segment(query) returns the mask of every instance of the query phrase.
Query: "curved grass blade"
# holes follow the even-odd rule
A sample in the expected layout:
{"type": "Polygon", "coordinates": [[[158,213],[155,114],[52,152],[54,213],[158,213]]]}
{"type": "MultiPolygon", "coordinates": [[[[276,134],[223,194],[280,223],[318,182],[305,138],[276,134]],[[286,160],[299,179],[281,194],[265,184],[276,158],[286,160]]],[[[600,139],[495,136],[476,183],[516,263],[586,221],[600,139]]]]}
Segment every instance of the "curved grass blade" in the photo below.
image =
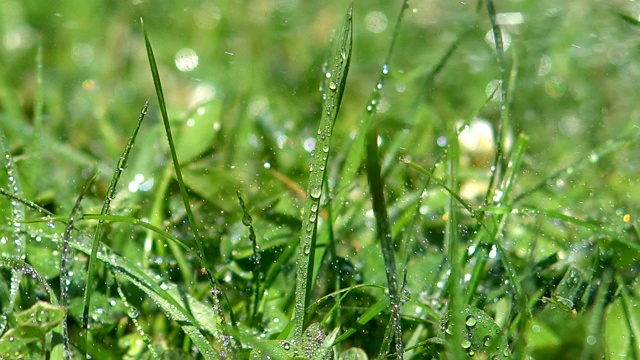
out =
{"type": "MultiPolygon", "coordinates": [[[[106,266],[120,276],[131,282],[138,288],[147,294],[163,311],[169,318],[177,322],[199,350],[205,359],[217,359],[221,357],[213,348],[202,333],[202,329],[214,335],[221,333],[216,319],[215,312],[188,295],[180,293],[175,285],[165,282],[160,284],[135,264],[129,260],[116,254],[103,244],[99,244],[99,248],[96,257],[106,266]],[[198,320],[193,314],[199,314],[198,320]]],[[[91,253],[91,249],[78,242],[72,242],[71,246],[75,249],[88,255],[91,253]]]]}
{"type": "Polygon", "coordinates": [[[128,315],[131,320],[145,343],[153,359],[158,359],[160,358],[156,352],[151,345],[151,339],[149,335],[145,333],[139,323],[137,314],[138,310],[130,304],[125,295],[120,284],[117,280],[117,276],[113,276],[116,278],[116,286],[118,294],[128,310],[128,315]]]}
{"type": "MultiPolygon", "coordinates": [[[[90,303],[93,290],[93,281],[96,271],[96,255],[99,243],[103,235],[104,225],[104,221],[99,219],[92,242],[92,249],[89,259],[87,277],[87,285],[85,289],[83,309],[82,326],[86,335],[83,338],[85,342],[83,348],[89,350],[88,345],[90,347],[88,326],[90,303]]],[[[116,187],[120,177],[127,165],[129,154],[135,143],[136,138],[143,120],[147,112],[148,106],[148,100],[144,105],[139,116],[134,132],[127,144],[118,162],[106,195],[101,211],[101,215],[108,215],[111,210],[111,201],[115,199],[116,191],[116,187]]]]}
{"type": "Polygon", "coordinates": [[[294,314],[294,326],[293,337],[295,341],[301,340],[307,324],[306,310],[310,300],[310,292],[315,254],[315,247],[317,220],[326,172],[326,167],[333,127],[338,114],[345,86],[351,58],[353,27],[352,22],[353,4],[351,4],[347,12],[345,21],[340,34],[332,65],[326,75],[324,90],[328,89],[324,95],[323,109],[316,139],[315,149],[310,167],[310,174],[300,241],[297,251],[297,269],[294,314]]]}
{"type": "MultiPolygon", "coordinates": [[[[173,163],[176,177],[183,203],[190,226],[194,235],[197,248],[197,256],[204,268],[211,287],[211,292],[216,320],[220,325],[224,325],[226,321],[223,314],[221,304],[221,299],[222,294],[214,277],[205,253],[202,239],[199,233],[196,221],[192,211],[187,190],[183,179],[180,165],[173,138],[165,102],[160,78],[151,44],[142,19],[141,24],[145,40],[145,44],[151,72],[161,113],[173,163]]],[[[234,353],[232,346],[232,338],[228,335],[224,326],[221,326],[217,338],[220,342],[222,349],[221,355],[224,357],[234,353]]]]}
{"type": "MultiPolygon", "coordinates": [[[[400,297],[398,291],[398,281],[393,240],[391,232],[391,227],[386,208],[386,204],[383,192],[384,184],[381,175],[381,168],[378,156],[377,133],[375,127],[368,131],[366,140],[366,168],[373,211],[376,222],[377,235],[380,241],[382,253],[385,265],[385,269],[387,280],[387,284],[390,300],[391,325],[395,339],[397,360],[401,360],[403,356],[402,331],[400,319],[400,297]]],[[[384,357],[388,356],[388,349],[380,349],[380,357],[384,357]]]]}
{"type": "MultiPolygon", "coordinates": [[[[69,276],[69,270],[66,266],[71,258],[71,233],[74,228],[74,223],[77,217],[82,218],[83,214],[82,213],[81,201],[87,193],[90,187],[97,176],[96,174],[88,180],[84,186],[81,193],[76,201],[74,206],[68,218],[66,227],[62,238],[61,249],[60,272],[60,301],[62,306],[64,307],[68,306],[69,276]]],[[[72,359],[72,354],[70,346],[67,318],[67,314],[66,311],[62,323],[63,327],[64,355],[65,359],[72,359]]]]}

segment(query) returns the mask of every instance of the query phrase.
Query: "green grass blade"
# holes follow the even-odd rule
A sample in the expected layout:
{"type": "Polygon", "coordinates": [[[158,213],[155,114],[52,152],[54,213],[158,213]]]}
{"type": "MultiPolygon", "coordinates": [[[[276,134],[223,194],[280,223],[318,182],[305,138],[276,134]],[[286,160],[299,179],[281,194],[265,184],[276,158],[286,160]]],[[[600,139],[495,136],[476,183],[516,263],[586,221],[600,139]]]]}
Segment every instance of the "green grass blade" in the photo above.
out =
{"type": "MultiPolygon", "coordinates": [[[[11,221],[13,225],[11,228],[11,237],[13,246],[9,251],[16,259],[25,260],[26,256],[25,248],[26,242],[24,227],[22,223],[25,213],[24,204],[17,201],[10,201],[11,221]]],[[[4,164],[7,175],[7,184],[10,194],[18,198],[22,198],[22,188],[19,174],[12,155],[11,155],[8,143],[2,126],[0,126],[0,153],[4,159],[4,164]]],[[[10,287],[11,289],[9,296],[9,304],[5,307],[12,312],[18,293],[18,289],[21,278],[21,273],[12,271],[10,287]]],[[[0,324],[1,331],[7,323],[4,317],[0,324]]]]}
{"type": "Polygon", "coordinates": [[[455,202],[459,202],[459,197],[452,194],[457,193],[458,181],[458,175],[457,171],[460,154],[459,146],[457,140],[457,136],[450,136],[454,140],[449,144],[448,151],[448,167],[447,172],[448,182],[448,188],[451,189],[448,203],[446,208],[447,220],[445,223],[445,248],[450,266],[450,274],[448,278],[446,287],[449,299],[448,308],[452,333],[445,346],[448,358],[455,359],[460,359],[465,356],[462,350],[461,344],[463,339],[462,335],[464,330],[463,317],[462,276],[461,248],[459,235],[458,210],[455,202]]]}
{"type": "Polygon", "coordinates": [[[629,338],[629,344],[633,354],[640,355],[640,317],[637,308],[638,301],[637,297],[632,294],[626,286],[625,281],[621,275],[617,272],[615,279],[620,289],[621,298],[623,311],[626,317],[625,321],[628,328],[629,338]]]}
{"type": "MultiPolygon", "coordinates": [[[[226,321],[222,312],[219,287],[214,277],[205,253],[201,237],[191,207],[187,190],[183,179],[180,165],[171,129],[167,110],[159,74],[151,44],[142,19],[141,24],[143,31],[145,40],[145,44],[151,72],[161,113],[177,181],[180,191],[184,207],[194,235],[197,247],[197,255],[206,271],[207,277],[212,288],[212,295],[217,321],[223,325],[226,321]]],[[[226,329],[222,325],[218,338],[223,348],[222,355],[231,354],[234,352],[231,345],[232,340],[226,332],[226,329]]]]}
{"type": "MultiPolygon", "coordinates": [[[[88,350],[90,345],[88,325],[91,297],[93,290],[93,280],[95,276],[97,266],[96,256],[99,243],[103,235],[104,225],[104,221],[99,219],[92,242],[92,249],[89,259],[87,275],[87,285],[85,289],[83,304],[83,322],[82,326],[85,332],[84,341],[87,342],[83,348],[88,350]]],[[[118,162],[106,195],[101,211],[101,215],[108,215],[111,211],[111,201],[116,197],[116,187],[122,173],[127,166],[127,164],[130,152],[133,147],[143,120],[147,112],[148,106],[148,102],[146,102],[141,111],[133,134],[130,138],[118,162]]]]}
{"type": "MultiPolygon", "coordinates": [[[[500,79],[500,121],[496,135],[496,152],[493,167],[494,170],[490,179],[487,192],[487,196],[493,187],[493,185],[497,180],[497,176],[501,173],[500,169],[506,140],[509,128],[508,89],[506,66],[504,60],[504,51],[502,31],[497,22],[497,18],[493,0],[486,0],[486,5],[491,25],[492,32],[494,37],[494,41],[500,79]]],[[[488,197],[485,201],[489,201],[488,197]]]]}
{"type": "MultiPolygon", "coordinates": [[[[340,182],[345,185],[337,188],[348,188],[349,184],[352,184],[356,176],[365,157],[365,148],[366,134],[373,121],[381,96],[380,92],[384,87],[385,80],[390,75],[390,63],[395,47],[397,38],[399,34],[403,17],[405,12],[408,7],[408,0],[404,0],[395,24],[390,46],[386,55],[385,61],[380,72],[378,79],[375,84],[368,100],[365,113],[359,122],[358,127],[359,131],[356,133],[356,137],[350,145],[349,151],[347,152],[345,164],[340,175],[340,182]]],[[[340,214],[342,204],[339,204],[334,211],[340,214]]]]}
{"type": "Polygon", "coordinates": [[[353,3],[348,9],[343,27],[340,34],[332,65],[329,70],[325,84],[326,94],[323,104],[323,109],[310,170],[310,174],[301,233],[301,238],[297,252],[297,268],[294,315],[294,327],[293,336],[294,340],[301,340],[307,321],[306,309],[310,301],[310,289],[313,281],[312,276],[315,252],[315,240],[317,225],[317,220],[325,177],[332,130],[339,111],[351,59],[353,26],[352,21],[353,3]]]}
{"type": "MultiPolygon", "coordinates": [[[[367,134],[366,149],[367,154],[366,161],[366,168],[373,211],[377,227],[377,235],[380,241],[386,272],[388,290],[390,298],[391,325],[395,337],[396,353],[398,359],[403,359],[403,354],[402,331],[400,319],[400,299],[398,291],[398,277],[397,273],[393,240],[383,192],[384,184],[381,175],[381,168],[378,156],[377,135],[375,128],[371,128],[367,134]]],[[[388,356],[388,349],[381,349],[380,356],[388,356]]]]}
{"type": "MultiPolygon", "coordinates": [[[[145,292],[163,311],[171,319],[177,321],[206,359],[218,359],[221,355],[213,350],[212,346],[205,338],[202,333],[202,329],[214,335],[221,333],[220,324],[216,322],[215,312],[206,305],[198,302],[187,294],[182,294],[175,285],[167,282],[160,284],[156,280],[133,262],[116,254],[102,243],[99,247],[96,258],[120,276],[136,285],[136,287],[145,292]],[[196,320],[194,313],[199,315],[196,320]]],[[[78,242],[70,242],[73,248],[88,255],[91,253],[91,249],[78,242]]]]}
{"type": "MultiPolygon", "coordinates": [[[[68,306],[69,286],[70,282],[68,264],[71,258],[71,233],[74,229],[74,223],[77,217],[82,218],[83,215],[81,205],[82,200],[97,177],[97,173],[87,181],[83,188],[81,193],[76,201],[74,206],[68,218],[66,227],[62,239],[61,245],[60,276],[60,304],[65,307],[68,306]]],[[[72,354],[70,344],[70,338],[68,330],[67,315],[65,312],[63,323],[63,335],[65,359],[72,359],[72,354]]]]}

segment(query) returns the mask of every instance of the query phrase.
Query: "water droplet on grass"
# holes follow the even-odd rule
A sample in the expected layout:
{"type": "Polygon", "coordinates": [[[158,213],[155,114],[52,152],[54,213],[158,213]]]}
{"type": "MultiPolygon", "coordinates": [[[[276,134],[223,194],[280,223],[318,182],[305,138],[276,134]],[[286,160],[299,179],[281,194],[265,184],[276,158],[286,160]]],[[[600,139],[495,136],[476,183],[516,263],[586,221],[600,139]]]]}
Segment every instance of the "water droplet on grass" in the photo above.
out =
{"type": "Polygon", "coordinates": [[[309,194],[312,198],[317,199],[319,199],[321,195],[321,187],[318,185],[313,185],[310,190],[309,194]]]}

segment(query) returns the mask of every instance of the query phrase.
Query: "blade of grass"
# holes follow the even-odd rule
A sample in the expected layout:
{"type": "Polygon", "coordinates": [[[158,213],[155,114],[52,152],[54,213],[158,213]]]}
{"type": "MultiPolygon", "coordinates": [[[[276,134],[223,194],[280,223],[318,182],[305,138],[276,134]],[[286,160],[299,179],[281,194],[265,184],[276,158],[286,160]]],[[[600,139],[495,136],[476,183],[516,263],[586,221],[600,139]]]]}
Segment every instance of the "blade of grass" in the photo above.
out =
{"type": "Polygon", "coordinates": [[[313,280],[312,276],[315,252],[315,242],[318,212],[326,174],[326,167],[330,145],[332,130],[339,111],[348,73],[351,56],[353,27],[352,22],[353,4],[351,4],[347,12],[345,21],[339,37],[331,68],[327,74],[324,89],[327,91],[324,95],[323,109],[310,170],[309,180],[300,240],[297,251],[297,268],[294,313],[294,326],[293,337],[294,341],[301,341],[307,321],[306,309],[310,301],[310,291],[313,280]]]}
{"type": "Polygon", "coordinates": [[[492,190],[494,184],[497,180],[497,176],[502,173],[501,168],[503,155],[509,127],[508,90],[506,67],[504,60],[504,52],[502,31],[497,22],[495,8],[492,0],[486,0],[486,6],[490,21],[495,44],[496,58],[498,65],[500,81],[500,119],[496,135],[496,152],[493,164],[493,169],[487,189],[487,193],[485,197],[485,205],[489,200],[489,196],[492,190]]]}
{"type": "MultiPolygon", "coordinates": [[[[105,223],[103,220],[99,220],[92,241],[92,248],[88,263],[87,278],[87,284],[84,295],[83,304],[83,308],[82,327],[85,333],[83,339],[85,343],[83,347],[88,353],[90,344],[89,337],[90,335],[88,325],[90,304],[93,291],[93,280],[95,276],[97,268],[96,256],[98,247],[102,237],[105,223]]],[[[128,142],[121,156],[118,161],[116,168],[106,194],[101,211],[101,215],[109,215],[111,211],[111,201],[116,197],[116,187],[120,177],[127,165],[129,154],[135,143],[136,138],[143,120],[147,112],[148,106],[148,100],[142,108],[133,133],[128,142]]]]}
{"type": "Polygon", "coordinates": [[[253,258],[254,266],[252,270],[254,286],[254,298],[253,307],[251,313],[251,320],[250,324],[252,327],[255,323],[257,315],[259,300],[260,302],[260,284],[261,280],[260,271],[260,264],[261,252],[260,248],[257,244],[257,241],[253,225],[253,221],[251,216],[245,206],[244,200],[243,200],[239,191],[236,191],[238,200],[243,212],[242,223],[249,228],[249,238],[251,242],[253,253],[252,260],[253,258]]]}
{"type": "Polygon", "coordinates": [[[462,334],[464,333],[463,312],[464,305],[463,304],[461,279],[462,269],[460,244],[458,222],[458,210],[455,204],[458,200],[459,196],[452,194],[457,193],[458,181],[457,171],[460,154],[459,146],[455,134],[455,129],[453,129],[454,135],[449,145],[447,154],[448,158],[448,188],[454,191],[449,192],[450,196],[446,208],[447,220],[445,223],[445,247],[450,267],[450,274],[447,280],[446,286],[449,296],[448,312],[450,317],[451,338],[446,342],[445,348],[448,358],[453,359],[461,359],[465,357],[461,344],[463,339],[462,334]]]}
{"type": "Polygon", "coordinates": [[[616,272],[615,278],[620,290],[623,311],[624,311],[626,323],[630,336],[629,343],[632,350],[632,354],[640,355],[640,318],[636,306],[637,302],[637,298],[629,292],[629,290],[626,286],[626,282],[620,274],[616,272]]]}
{"type": "MultiPolygon", "coordinates": [[[[203,245],[191,207],[187,190],[183,178],[173,138],[159,74],[151,44],[142,18],[141,19],[141,24],[145,40],[145,44],[151,72],[161,113],[177,181],[188,220],[196,241],[198,257],[202,264],[212,289],[211,293],[216,316],[216,322],[222,325],[226,323],[222,310],[221,301],[222,294],[216,281],[212,274],[214,274],[207,260],[203,245]]],[[[219,340],[222,348],[221,355],[223,357],[233,354],[232,339],[227,333],[225,327],[220,325],[216,339],[219,340]]]]}
{"type": "MultiPolygon", "coordinates": [[[[404,0],[396,21],[389,48],[377,81],[373,88],[367,103],[366,112],[360,120],[358,126],[358,131],[355,138],[351,144],[346,156],[346,160],[340,175],[340,180],[343,185],[338,187],[346,190],[350,188],[348,185],[353,183],[356,176],[365,157],[365,144],[366,134],[373,121],[380,99],[380,92],[384,87],[384,83],[387,77],[390,73],[390,65],[391,59],[400,30],[401,25],[404,14],[409,5],[408,0],[404,0]]],[[[334,212],[340,214],[343,204],[338,202],[334,212]]]]}
{"type": "MultiPolygon", "coordinates": [[[[83,198],[88,192],[90,187],[97,177],[97,173],[85,183],[81,193],[77,199],[73,208],[68,218],[66,227],[63,235],[61,244],[60,275],[60,302],[63,307],[67,307],[69,299],[68,298],[69,286],[70,282],[69,275],[68,263],[71,259],[71,233],[74,228],[74,224],[76,217],[83,218],[81,203],[83,198]]],[[[67,319],[68,316],[66,312],[62,323],[63,325],[64,356],[67,360],[73,358],[71,350],[67,319]]]]}
{"type": "MultiPolygon", "coordinates": [[[[381,169],[378,152],[378,147],[377,143],[378,137],[375,127],[373,127],[367,132],[366,145],[366,168],[370,194],[374,216],[376,221],[377,236],[380,242],[384,261],[387,280],[387,284],[390,300],[391,325],[395,339],[396,351],[397,360],[403,359],[403,354],[402,331],[400,319],[400,299],[398,291],[398,278],[396,266],[393,240],[383,192],[384,185],[381,175],[381,169]]],[[[380,350],[379,358],[388,356],[389,348],[380,350]]]]}
{"type": "MultiPolygon", "coordinates": [[[[109,268],[132,283],[139,289],[146,293],[163,311],[169,318],[177,322],[194,343],[205,359],[218,359],[223,356],[214,350],[211,343],[207,341],[202,333],[202,329],[215,336],[221,331],[220,325],[217,321],[214,310],[209,309],[206,305],[200,303],[188,295],[181,294],[175,285],[164,281],[159,285],[154,277],[138,267],[138,265],[128,259],[118,255],[105,245],[100,243],[96,258],[109,268]],[[193,313],[199,314],[197,320],[193,313]]],[[[69,244],[76,250],[89,255],[91,254],[91,249],[78,242],[74,241],[69,244]]]]}
{"type": "MultiPolygon", "coordinates": [[[[26,242],[24,227],[21,221],[24,220],[24,204],[14,200],[10,201],[11,221],[12,224],[11,229],[12,234],[10,235],[13,240],[13,248],[9,248],[13,257],[20,260],[25,260],[26,256],[25,250],[26,242]]],[[[0,152],[4,159],[4,164],[7,175],[7,185],[9,189],[9,194],[19,198],[23,198],[19,173],[10,151],[3,127],[0,125],[0,152]]],[[[12,311],[19,293],[18,289],[21,279],[21,272],[12,271],[10,283],[9,303],[6,307],[7,311],[12,311]]],[[[6,324],[6,318],[4,315],[0,321],[0,333],[2,333],[6,324]]]]}

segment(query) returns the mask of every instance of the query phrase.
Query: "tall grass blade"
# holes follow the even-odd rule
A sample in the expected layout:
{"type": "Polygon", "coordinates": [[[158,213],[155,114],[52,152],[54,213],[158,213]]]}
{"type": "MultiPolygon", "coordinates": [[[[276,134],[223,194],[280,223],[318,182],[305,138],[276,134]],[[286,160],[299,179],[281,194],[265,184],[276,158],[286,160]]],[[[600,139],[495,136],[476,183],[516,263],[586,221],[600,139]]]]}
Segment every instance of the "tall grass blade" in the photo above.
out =
{"type": "Polygon", "coordinates": [[[496,133],[496,152],[493,165],[493,170],[487,189],[487,196],[485,202],[489,200],[488,195],[492,191],[493,185],[497,180],[497,176],[501,173],[500,169],[501,167],[503,154],[509,128],[508,89],[506,66],[504,60],[504,51],[502,31],[497,22],[497,18],[493,0],[486,0],[486,5],[491,25],[494,41],[500,79],[500,119],[498,129],[496,133]]]}
{"type": "MultiPolygon", "coordinates": [[[[87,193],[98,175],[96,174],[88,180],[84,186],[81,193],[77,199],[73,208],[68,218],[66,227],[63,235],[61,244],[60,275],[60,302],[63,307],[67,307],[69,299],[68,296],[70,282],[69,275],[68,263],[71,259],[71,233],[74,229],[74,221],[83,217],[81,203],[83,198],[87,193]]],[[[73,358],[70,346],[70,338],[68,330],[67,317],[66,311],[62,322],[63,328],[64,354],[65,359],[71,359],[73,358]]]]}
{"type": "Polygon", "coordinates": [[[449,298],[448,311],[450,317],[451,335],[446,344],[446,350],[448,358],[453,359],[460,359],[465,356],[461,346],[463,338],[462,335],[464,330],[463,317],[463,303],[461,284],[462,274],[461,249],[459,235],[458,210],[455,203],[458,202],[458,197],[450,194],[458,193],[457,189],[458,185],[458,176],[457,171],[460,154],[459,146],[457,140],[457,136],[452,136],[452,140],[448,148],[448,186],[451,190],[446,209],[447,219],[445,223],[445,248],[450,266],[450,274],[447,280],[446,286],[449,298]]]}
{"type": "Polygon", "coordinates": [[[307,321],[306,309],[310,301],[310,291],[313,281],[312,277],[315,253],[315,245],[318,213],[326,174],[326,167],[333,127],[339,111],[348,73],[351,58],[353,26],[352,22],[353,4],[351,4],[347,12],[345,21],[338,38],[338,42],[331,66],[326,74],[324,90],[325,89],[322,114],[317,134],[315,148],[310,167],[310,174],[301,233],[301,237],[297,252],[297,268],[294,313],[294,323],[293,340],[301,341],[307,321]]]}
{"type": "MultiPolygon", "coordinates": [[[[90,345],[88,326],[91,297],[93,290],[93,280],[95,276],[97,263],[96,256],[99,243],[102,239],[105,222],[99,219],[92,242],[92,249],[89,259],[87,277],[87,285],[85,289],[83,304],[83,309],[82,326],[85,332],[84,341],[88,342],[82,347],[88,350],[90,345]]],[[[127,164],[130,152],[133,147],[143,120],[147,112],[148,106],[148,102],[146,102],[143,107],[140,114],[133,134],[130,138],[118,162],[106,195],[101,211],[100,215],[108,215],[111,211],[111,201],[115,199],[116,193],[116,189],[119,179],[127,164]]]]}
{"type": "MultiPolygon", "coordinates": [[[[391,322],[395,339],[397,359],[401,360],[403,356],[402,331],[400,320],[400,297],[398,291],[398,278],[396,266],[393,240],[383,192],[384,184],[381,175],[381,168],[378,156],[378,147],[377,143],[378,137],[375,128],[371,128],[367,133],[366,150],[367,154],[366,161],[366,168],[373,211],[376,222],[377,235],[380,241],[385,267],[390,303],[391,322]]],[[[388,356],[388,349],[381,349],[380,356],[388,356]]]]}
{"type": "MultiPolygon", "coordinates": [[[[204,249],[202,240],[190,205],[188,193],[183,179],[180,165],[175,146],[165,102],[160,78],[151,44],[142,19],[141,24],[144,35],[147,54],[158,101],[169,146],[176,177],[183,203],[195,240],[197,247],[197,255],[204,268],[213,291],[211,291],[216,322],[223,326],[226,322],[222,311],[219,286],[213,276],[213,272],[207,259],[204,249]]],[[[226,332],[225,327],[221,326],[217,337],[222,347],[221,356],[229,356],[234,352],[231,344],[232,339],[226,332]]]]}
{"type": "MultiPolygon", "coordinates": [[[[360,120],[358,126],[359,130],[350,146],[344,166],[340,175],[341,183],[345,185],[340,187],[348,188],[347,186],[353,182],[365,157],[365,144],[367,131],[371,125],[379,104],[381,95],[380,91],[384,88],[385,81],[391,72],[390,66],[391,58],[395,48],[397,38],[399,34],[403,17],[406,10],[409,7],[408,0],[404,0],[396,21],[390,45],[383,65],[378,78],[372,90],[366,106],[366,112],[360,120]]],[[[341,213],[341,203],[333,210],[337,213],[341,213]]]]}
{"type": "MultiPolygon", "coordinates": [[[[10,202],[11,220],[11,235],[13,248],[10,251],[14,258],[20,260],[25,260],[26,256],[25,250],[26,242],[24,227],[22,223],[24,219],[24,204],[13,199],[10,202]]],[[[8,193],[14,197],[22,198],[22,188],[18,171],[10,151],[3,127],[0,125],[0,154],[4,159],[4,164],[7,175],[7,185],[9,189],[8,193]]],[[[4,307],[11,312],[14,307],[18,293],[18,289],[22,274],[21,272],[12,271],[10,283],[9,304],[4,307]]],[[[0,322],[0,334],[6,326],[6,317],[2,316],[0,322]]]]}

